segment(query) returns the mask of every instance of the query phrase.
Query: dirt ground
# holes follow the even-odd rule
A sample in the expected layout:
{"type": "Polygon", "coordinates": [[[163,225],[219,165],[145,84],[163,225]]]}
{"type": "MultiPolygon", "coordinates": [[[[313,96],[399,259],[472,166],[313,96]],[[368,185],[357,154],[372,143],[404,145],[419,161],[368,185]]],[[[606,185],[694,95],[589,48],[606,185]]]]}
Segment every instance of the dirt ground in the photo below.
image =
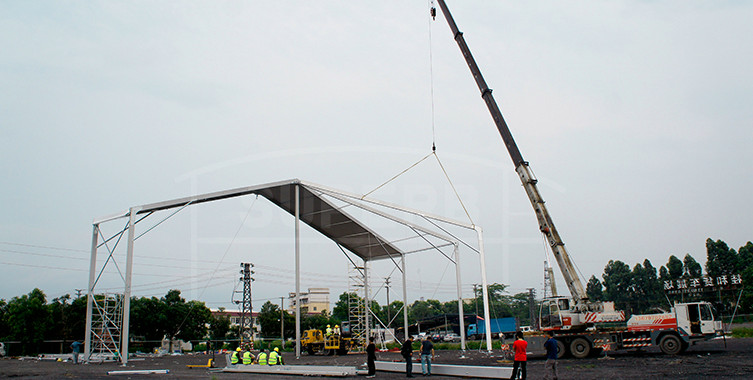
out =
{"type": "MultiPolygon", "coordinates": [[[[722,340],[704,342],[690,348],[686,353],[676,356],[667,356],[652,348],[644,352],[610,352],[608,358],[598,357],[586,359],[563,359],[559,361],[560,379],[634,379],[660,378],[681,379],[753,379],[753,338],[727,339],[726,349],[722,340]]],[[[293,379],[302,377],[274,375],[265,376],[246,374],[216,373],[203,368],[189,369],[186,364],[205,364],[212,355],[190,355],[154,357],[140,357],[130,361],[126,368],[114,363],[75,365],[69,362],[57,362],[4,358],[0,360],[0,377],[10,377],[22,379],[124,379],[128,378],[233,379],[263,378],[274,379],[293,379]],[[107,371],[169,369],[169,374],[135,375],[107,375],[107,371]]],[[[500,351],[494,351],[490,357],[486,352],[467,351],[462,359],[460,351],[438,351],[434,363],[505,366],[510,364],[501,362],[500,351]]],[[[311,356],[304,354],[297,361],[291,353],[284,353],[285,364],[300,364],[365,366],[365,354],[351,354],[339,357],[311,356]]],[[[539,379],[543,377],[544,357],[533,357],[528,360],[528,379],[539,379]]],[[[377,354],[379,361],[400,360],[399,353],[385,352],[377,354]]],[[[378,372],[377,378],[391,379],[404,378],[405,374],[378,372]]],[[[218,366],[224,366],[224,359],[218,355],[218,366]]],[[[453,377],[431,376],[438,379],[451,379],[453,377]]]]}

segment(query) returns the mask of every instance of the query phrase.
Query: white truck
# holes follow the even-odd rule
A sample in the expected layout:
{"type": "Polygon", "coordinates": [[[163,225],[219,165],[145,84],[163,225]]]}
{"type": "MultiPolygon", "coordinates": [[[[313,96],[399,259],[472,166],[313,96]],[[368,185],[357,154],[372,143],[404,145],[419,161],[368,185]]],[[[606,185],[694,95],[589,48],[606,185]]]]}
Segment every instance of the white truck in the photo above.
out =
{"type": "MultiPolygon", "coordinates": [[[[587,328],[571,328],[565,323],[543,326],[541,330],[554,332],[559,347],[558,358],[570,354],[576,358],[585,358],[596,351],[624,349],[642,349],[657,345],[663,353],[673,355],[681,353],[693,344],[720,336],[723,332],[721,321],[716,319],[713,306],[707,302],[690,302],[688,303],[676,303],[669,312],[664,313],[632,315],[626,322],[600,322],[590,323],[587,328]]],[[[535,354],[544,353],[543,344],[549,337],[538,333],[526,334],[530,352],[535,354]]],[[[549,315],[548,321],[557,320],[556,316],[549,315]]]]}

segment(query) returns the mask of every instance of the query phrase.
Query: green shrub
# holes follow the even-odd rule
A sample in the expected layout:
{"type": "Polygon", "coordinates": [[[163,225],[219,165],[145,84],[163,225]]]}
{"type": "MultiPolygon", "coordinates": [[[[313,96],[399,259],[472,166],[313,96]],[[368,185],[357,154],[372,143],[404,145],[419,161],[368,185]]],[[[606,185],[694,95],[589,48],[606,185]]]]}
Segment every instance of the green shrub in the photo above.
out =
{"type": "Polygon", "coordinates": [[[741,327],[739,328],[733,328],[732,331],[732,337],[738,338],[749,337],[753,337],[753,328],[745,328],[741,327]]]}

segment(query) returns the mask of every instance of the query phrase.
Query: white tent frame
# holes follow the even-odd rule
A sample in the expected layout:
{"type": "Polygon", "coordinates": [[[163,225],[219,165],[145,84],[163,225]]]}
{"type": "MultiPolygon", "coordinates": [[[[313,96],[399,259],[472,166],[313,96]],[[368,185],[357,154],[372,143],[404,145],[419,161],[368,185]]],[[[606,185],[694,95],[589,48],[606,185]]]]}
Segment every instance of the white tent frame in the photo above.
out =
{"type": "MultiPolygon", "coordinates": [[[[283,207],[282,203],[271,199],[274,203],[292,213],[295,218],[296,357],[300,357],[300,252],[301,188],[319,197],[318,201],[333,207],[320,196],[325,195],[410,228],[420,236],[429,235],[453,245],[455,265],[460,329],[464,331],[459,253],[460,243],[479,253],[481,276],[487,351],[491,352],[491,344],[488,291],[482,229],[478,226],[457,221],[416,210],[295,179],[262,185],[239,188],[139,206],[131,207],[128,211],[94,220],[93,227],[87,304],[84,360],[88,363],[91,357],[92,339],[101,339],[92,332],[94,296],[99,277],[110,262],[114,262],[112,255],[116,247],[110,248],[107,243],[117,237],[119,241],[127,230],[126,275],[121,275],[124,281],[122,326],[118,332],[121,338],[118,349],[120,362],[124,365],[128,362],[130,310],[134,244],[135,240],[190,205],[253,194],[267,196],[264,192],[274,188],[294,186],[294,205],[283,207]],[[476,231],[478,249],[473,248],[435,223],[440,222],[476,231]],[[363,203],[368,203],[418,216],[428,221],[444,233],[441,233],[425,228],[363,203]],[[168,209],[178,209],[136,237],[135,225],[154,212],[168,209]],[[108,239],[99,244],[100,224],[128,217],[126,227],[108,239]],[[105,246],[110,254],[102,269],[97,274],[97,253],[100,246],[105,246]],[[146,215],[137,221],[138,214],[146,215]]],[[[370,337],[369,326],[370,300],[368,282],[367,262],[389,258],[402,272],[404,330],[407,338],[408,333],[407,298],[405,257],[407,253],[395,248],[392,244],[364,226],[341,210],[337,210],[340,216],[346,216],[378,244],[365,247],[343,246],[364,260],[365,299],[367,303],[366,338],[370,337]],[[382,251],[372,257],[371,246],[378,246],[382,251]],[[394,254],[399,254],[400,265],[395,261],[394,254]]],[[[353,242],[347,239],[340,240],[328,235],[320,229],[322,233],[334,240],[340,245],[343,241],[353,242]]],[[[461,347],[465,350],[465,334],[461,334],[461,347]]],[[[433,244],[431,249],[440,250],[433,244]]]]}

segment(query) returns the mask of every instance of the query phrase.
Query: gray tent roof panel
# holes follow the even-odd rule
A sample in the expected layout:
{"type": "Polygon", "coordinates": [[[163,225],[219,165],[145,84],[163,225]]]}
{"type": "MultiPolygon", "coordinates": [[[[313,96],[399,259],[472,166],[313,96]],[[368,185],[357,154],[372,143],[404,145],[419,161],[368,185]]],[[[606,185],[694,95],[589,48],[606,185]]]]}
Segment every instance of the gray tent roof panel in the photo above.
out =
{"type": "MultiPolygon", "coordinates": [[[[324,198],[311,186],[297,179],[255,186],[245,187],[199,195],[145,205],[133,209],[140,214],[180,207],[190,204],[195,204],[253,194],[261,195],[292,215],[295,215],[295,187],[299,187],[300,206],[299,213],[300,220],[313,228],[364,260],[376,260],[401,255],[402,251],[370,229],[365,225],[324,198]]],[[[128,215],[127,212],[110,217],[107,217],[94,222],[96,224],[128,215]]]]}

